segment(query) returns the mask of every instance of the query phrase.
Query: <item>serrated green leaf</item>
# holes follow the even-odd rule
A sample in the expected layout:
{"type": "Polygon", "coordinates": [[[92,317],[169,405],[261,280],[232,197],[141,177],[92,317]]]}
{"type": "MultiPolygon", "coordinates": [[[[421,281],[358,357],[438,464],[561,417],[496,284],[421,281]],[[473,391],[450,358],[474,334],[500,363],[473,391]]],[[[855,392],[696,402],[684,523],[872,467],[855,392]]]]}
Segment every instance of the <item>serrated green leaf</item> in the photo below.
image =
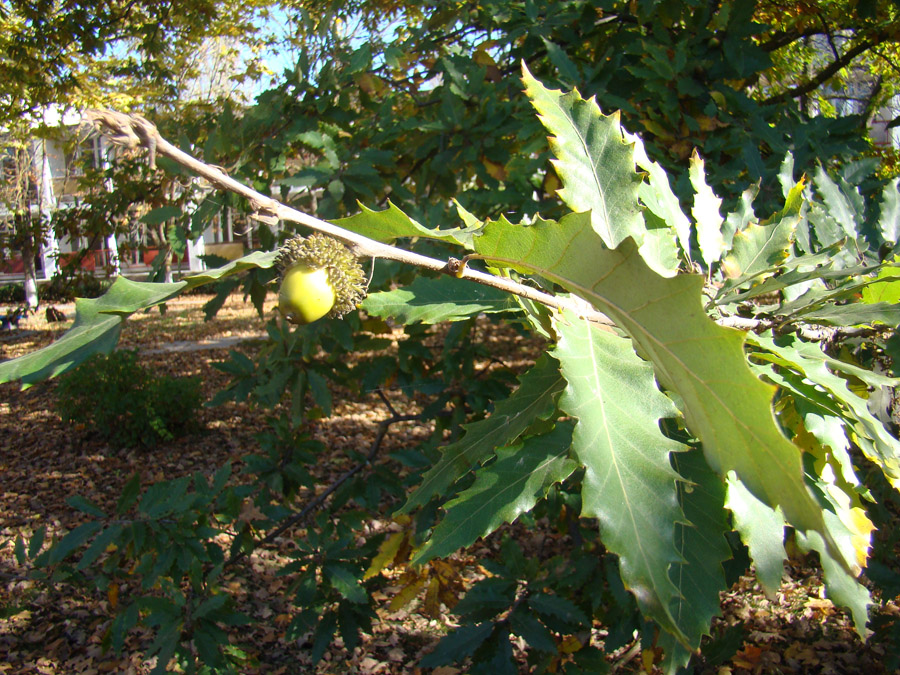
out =
{"type": "Polygon", "coordinates": [[[792,260],[780,266],[782,270],[789,270],[775,277],[770,277],[748,290],[737,294],[733,294],[735,287],[752,279],[743,277],[736,280],[735,284],[724,287],[720,292],[715,304],[737,303],[759,296],[816,280],[833,281],[840,285],[841,281],[861,277],[871,273],[878,268],[864,267],[858,267],[850,269],[831,269],[827,263],[830,256],[830,252],[824,256],[806,256],[792,260]],[[814,259],[818,259],[826,264],[812,269],[788,269],[800,261],[806,261],[812,264],[817,264],[814,259]]]}
{"type": "Polygon", "coordinates": [[[124,277],[119,277],[105,295],[95,299],[77,299],[75,320],[72,326],[60,339],[37,351],[0,363],[0,382],[21,380],[24,388],[44,379],[55,377],[69,370],[96,353],[109,353],[117,343],[124,317],[139,309],[163,302],[182,289],[185,284],[154,284],[130,281],[124,277]]]}
{"type": "MultiPolygon", "coordinates": [[[[858,228],[859,224],[857,211],[852,201],[836,182],[828,175],[820,163],[817,167],[814,177],[816,187],[822,196],[825,207],[830,218],[839,225],[844,234],[854,240],[859,236],[858,228]]],[[[856,189],[845,186],[849,189],[856,189]]]]}
{"type": "Polygon", "coordinates": [[[641,182],[638,192],[641,203],[652,213],[676,233],[678,241],[686,255],[690,260],[690,246],[691,224],[681,208],[680,201],[671,188],[669,177],[663,167],[649,158],[642,141],[636,134],[631,134],[623,129],[623,138],[634,146],[634,160],[637,167],[647,173],[646,179],[641,182]]]}
{"type": "Polygon", "coordinates": [[[323,568],[323,573],[332,585],[342,596],[351,602],[359,604],[366,603],[368,599],[368,595],[365,589],[360,585],[359,580],[347,567],[337,564],[326,564],[323,568]]]}
{"type": "Polygon", "coordinates": [[[857,579],[847,571],[841,563],[834,559],[820,534],[816,532],[810,532],[805,535],[798,533],[798,543],[804,551],[814,550],[818,552],[823,571],[827,597],[835,604],[850,609],[856,631],[865,640],[870,632],[865,628],[868,621],[868,606],[873,604],[871,596],[867,588],[857,579]]]}
{"type": "Polygon", "coordinates": [[[784,569],[784,563],[787,557],[784,547],[784,519],[778,510],[771,508],[759,500],[731,473],[727,479],[727,491],[728,495],[726,505],[733,513],[735,527],[741,535],[741,539],[748,547],[751,559],[754,561],[757,578],[768,597],[773,598],[781,585],[784,569]]]}
{"type": "Polygon", "coordinates": [[[575,604],[570,600],[564,597],[541,592],[530,596],[527,601],[528,606],[552,627],[559,625],[559,628],[553,628],[559,632],[574,632],[590,624],[590,618],[575,604]]]}
{"type": "MultiPolygon", "coordinates": [[[[867,274],[877,272],[881,265],[864,268],[863,276],[857,277],[846,277],[847,269],[844,278],[837,277],[837,281],[827,285],[822,283],[810,284],[790,289],[784,293],[786,300],[777,309],[777,314],[794,319],[811,317],[814,313],[825,313],[833,311],[837,303],[843,303],[850,300],[850,305],[840,305],[851,309],[858,304],[858,297],[863,290],[873,284],[877,283],[877,278],[867,274]]],[[[876,314],[884,309],[884,305],[870,313],[876,314]]]]}
{"type": "Polygon", "coordinates": [[[541,39],[547,51],[547,55],[562,77],[573,83],[579,81],[580,77],[578,69],[568,56],[563,48],[548,39],[542,35],[541,39]]]}
{"type": "Polygon", "coordinates": [[[216,612],[224,606],[230,597],[225,594],[218,594],[207,597],[193,612],[193,617],[198,619],[203,618],[212,613],[216,612]]]}
{"type": "Polygon", "coordinates": [[[21,566],[25,565],[27,561],[26,554],[26,548],[24,539],[20,536],[15,538],[14,549],[14,554],[17,564],[21,566]]]}
{"type": "Polygon", "coordinates": [[[114,541],[122,532],[124,526],[116,524],[111,526],[99,534],[85,551],[81,558],[76,566],[76,570],[80,571],[86,569],[97,560],[97,559],[106,549],[108,545],[114,541]]]}
{"type": "Polygon", "coordinates": [[[187,284],[186,289],[192,289],[205,284],[217,281],[236,274],[255,268],[268,269],[274,266],[278,253],[277,251],[254,251],[247,255],[229,262],[221,267],[201,272],[184,278],[183,283],[187,284]]]}
{"type": "Polygon", "coordinates": [[[307,372],[310,395],[311,393],[313,400],[322,410],[323,414],[327,417],[331,416],[332,404],[332,396],[326,378],[314,370],[310,369],[307,372]]]}
{"type": "Polygon", "coordinates": [[[149,675],[164,675],[168,670],[168,665],[180,644],[180,636],[182,628],[182,623],[176,619],[170,619],[162,623],[157,630],[156,637],[147,650],[148,655],[156,655],[157,659],[156,665],[149,675]]]}
{"type": "Polygon", "coordinates": [[[553,654],[557,652],[557,645],[552,635],[545,625],[526,610],[517,608],[509,617],[511,630],[517,635],[524,638],[529,648],[553,654]]]}
{"type": "Polygon", "coordinates": [[[646,229],[643,242],[639,250],[640,254],[647,263],[649,267],[662,276],[673,276],[677,273],[680,264],[676,232],[661,221],[653,213],[647,213],[646,218],[646,229]]]}
{"type": "Polygon", "coordinates": [[[333,612],[327,612],[320,620],[315,628],[310,656],[313,664],[317,664],[324,654],[329,645],[332,641],[337,627],[337,615],[333,612]]]}
{"type": "Polygon", "coordinates": [[[253,252],[220,268],[189,277],[177,283],[153,283],[133,281],[119,276],[105,294],[95,299],[77,299],[75,319],[71,328],[60,338],[46,347],[16,358],[0,363],[0,383],[21,379],[24,388],[42,380],[58,376],[74,367],[96,353],[109,353],[116,346],[124,319],[138,311],[161,304],[187,289],[196,287],[254,267],[267,268],[274,264],[276,253],[253,252]]]}
{"type": "Polygon", "coordinates": [[[821,202],[817,200],[810,201],[808,216],[808,220],[819,244],[828,247],[841,242],[846,243],[847,235],[837,222],[830,214],[826,206],[821,202]]]}
{"type": "Polygon", "coordinates": [[[878,228],[885,242],[890,243],[896,243],[900,237],[900,176],[886,184],[883,189],[880,207],[880,215],[878,224],[878,228]]]}
{"type": "Polygon", "coordinates": [[[504,576],[485,578],[472,586],[454,608],[454,613],[461,617],[465,622],[470,623],[490,619],[506,611],[515,603],[517,592],[515,579],[504,576]]]}
{"type": "Polygon", "coordinates": [[[860,443],[861,448],[868,459],[879,466],[888,480],[896,489],[900,489],[900,441],[892,436],[880,421],[871,414],[865,401],[850,390],[845,379],[833,373],[832,369],[858,377],[871,386],[891,385],[895,381],[827,356],[816,344],[802,342],[792,336],[780,336],[776,342],[768,334],[750,336],[750,340],[776,357],[769,356],[764,352],[757,353],[756,356],[793,369],[807,379],[825,389],[846,408],[848,413],[861,424],[859,431],[871,440],[872,444],[860,443]]]}
{"type": "Polygon", "coordinates": [[[552,484],[564,481],[577,467],[567,456],[571,444],[572,424],[560,423],[548,434],[527,438],[521,445],[498,449],[496,461],[476,471],[474,484],[445,505],[446,514],[436,527],[431,537],[414,555],[412,564],[421,564],[436,557],[446,556],[459,548],[469,546],[479,538],[488,535],[504,523],[511,523],[520,515],[530,510],[547,492],[552,484]]]}
{"type": "Polygon", "coordinates": [[[643,355],[652,362],[658,380],[679,395],[688,428],[701,440],[708,464],[722,476],[733,469],[752,491],[770,505],[781,505],[792,525],[804,530],[824,529],[821,509],[804,484],[799,453],[777,427],[771,407],[774,388],[754,377],[743,354],[744,333],[716,325],[703,311],[703,277],[687,274],[665,279],[650,271],[629,239],[616,250],[605,250],[585,214],[570,214],[557,223],[539,220],[532,226],[510,226],[507,222],[488,223],[476,243],[477,250],[497,265],[504,265],[543,276],[585,299],[629,334],[643,355]]]}
{"type": "Polygon", "coordinates": [[[569,93],[548,89],[534,78],[523,63],[523,78],[526,94],[539,114],[540,121],[551,134],[550,145],[556,159],[553,164],[564,186],[559,192],[560,199],[575,212],[589,211],[593,229],[608,247],[613,248],[629,236],[641,244],[645,230],[638,200],[638,189],[642,179],[635,173],[634,149],[623,137],[618,112],[604,117],[594,99],[584,100],[576,90],[569,93]]]}
{"type": "Polygon", "coordinates": [[[174,257],[177,259],[185,255],[187,246],[187,233],[183,227],[177,222],[170,222],[166,229],[165,236],[165,240],[168,244],[174,257]]]}
{"type": "Polygon", "coordinates": [[[669,577],[669,566],[683,561],[674,544],[675,524],[686,519],[677,501],[676,482],[678,475],[671,467],[669,454],[685,449],[682,445],[665,437],[659,429],[660,419],[679,415],[670,400],[657,389],[651,366],[636,355],[631,342],[567,313],[554,325],[560,340],[554,352],[568,385],[560,400],[560,410],[578,419],[571,448],[585,469],[581,516],[599,519],[601,538],[607,549],[619,556],[621,574],[626,587],[634,594],[642,611],[681,640],[688,639],[669,608],[679,592],[669,577]]]}
{"type": "Polygon", "coordinates": [[[408,286],[390,291],[370,294],[360,306],[370,314],[383,318],[391,318],[403,324],[417,323],[434,324],[446,321],[457,321],[483,313],[520,312],[521,308],[509,293],[467,280],[462,280],[444,276],[434,279],[419,276],[408,286]]]}
{"type": "Polygon", "coordinates": [[[35,531],[28,543],[28,557],[34,559],[40,551],[43,545],[45,538],[47,529],[46,526],[42,526],[35,531]]]}
{"type": "Polygon", "coordinates": [[[778,177],[785,199],[796,184],[794,177],[794,158],[792,153],[788,150],[780,167],[778,177]]]}
{"type": "Polygon", "coordinates": [[[213,631],[216,627],[204,622],[195,626],[192,632],[192,641],[200,661],[207,665],[214,665],[221,660],[220,648],[221,643],[217,638],[213,631]]]}
{"type": "Polygon", "coordinates": [[[436,648],[421,659],[419,665],[424,668],[433,668],[461,661],[472,654],[491,634],[493,630],[493,623],[488,622],[475,625],[465,625],[458,628],[441,639],[436,648]]]}
{"type": "Polygon", "coordinates": [[[828,414],[828,411],[805,398],[799,398],[794,396],[794,404],[806,430],[814,436],[820,445],[827,448],[840,467],[840,473],[848,480],[855,484],[859,483],[850,453],[850,445],[844,420],[837,416],[828,414]]]}
{"type": "Polygon", "coordinates": [[[64,559],[77,548],[83,544],[101,529],[102,524],[98,522],[92,521],[81,525],[65,535],[56,545],[52,547],[49,559],[49,564],[55,564],[60,562],[64,559]]]}
{"type": "Polygon", "coordinates": [[[789,195],[785,209],[775,217],[770,224],[761,225],[751,222],[734,233],[731,251],[724,260],[723,269],[730,278],[751,277],[759,278],[761,274],[778,268],[788,256],[793,242],[795,229],[800,219],[800,209],[803,203],[802,194],[806,183],[800,182],[789,195]]]}
{"type": "Polygon", "coordinates": [[[497,624],[488,639],[477,649],[472,658],[472,667],[470,671],[473,675],[480,673],[489,673],[493,675],[518,675],[519,670],[513,658],[513,651],[508,628],[505,624],[497,624]]]}
{"type": "Polygon", "coordinates": [[[782,399],[781,419],[783,424],[794,432],[794,442],[805,451],[804,457],[807,481],[815,486],[818,499],[826,506],[825,517],[826,525],[841,548],[844,557],[854,559],[860,571],[866,566],[871,546],[871,536],[875,527],[867,516],[859,495],[863,490],[852,471],[845,475],[840,462],[833,452],[823,446],[806,428],[797,410],[790,403],[790,396],[782,399]]]}
{"type": "Polygon", "coordinates": [[[140,221],[148,225],[159,225],[169,220],[182,216],[182,211],[180,207],[173,205],[165,205],[152,209],[141,217],[140,221]]]}
{"type": "MultiPolygon", "coordinates": [[[[689,523],[677,523],[675,536],[676,546],[684,562],[672,566],[668,574],[680,593],[672,602],[672,615],[691,641],[690,646],[693,651],[697,649],[703,636],[708,635],[713,618],[720,614],[720,592],[727,590],[722,563],[731,558],[731,550],[725,537],[728,530],[727,517],[724,507],[725,491],[722,481],[708,466],[700,450],[695,449],[688,452],[671,455],[673,466],[684,479],[678,486],[679,502],[689,523]]],[[[665,634],[660,637],[660,645],[666,649],[665,663],[670,668],[684,666],[690,658],[691,652],[669,635],[665,634]]]]}
{"type": "Polygon", "coordinates": [[[704,162],[695,150],[690,158],[689,177],[695,193],[692,214],[696,223],[698,241],[703,259],[708,266],[719,261],[728,249],[728,245],[722,233],[722,227],[724,220],[720,212],[722,200],[716,196],[706,180],[704,166],[704,162]]]}
{"type": "Polygon", "coordinates": [[[338,629],[344,641],[345,646],[351,653],[359,643],[359,637],[360,627],[357,613],[358,605],[350,602],[343,602],[339,604],[337,612],[338,624],[338,629]]]}
{"type": "Polygon", "coordinates": [[[140,474],[136,472],[127,482],[123,488],[116,506],[116,512],[119,516],[125,514],[135,503],[140,493],[141,483],[140,474]]]}
{"type": "Polygon", "coordinates": [[[727,274],[733,277],[748,275],[757,275],[765,271],[774,269],[788,254],[788,249],[793,239],[793,229],[796,221],[783,220],[777,223],[767,226],[752,224],[735,233],[732,251],[725,259],[724,263],[727,274]]]}
{"type": "Polygon", "coordinates": [[[136,625],[140,617],[140,609],[137,602],[132,602],[125,610],[120,612],[115,618],[110,629],[110,636],[111,646],[115,654],[120,654],[123,647],[126,634],[136,625]]]}
{"type": "Polygon", "coordinates": [[[71,507],[81,512],[100,518],[105,518],[106,514],[98,507],[80,495],[74,495],[66,499],[66,503],[71,507]]]}
{"type": "Polygon", "coordinates": [[[407,513],[416,507],[426,504],[433,496],[445,494],[449,487],[465,473],[491,456],[495,448],[511,444],[535,421],[545,419],[555,411],[555,402],[564,386],[564,381],[560,375],[557,361],[545,355],[539,358],[534,367],[519,378],[520,386],[506,399],[497,403],[491,417],[464,426],[466,433],[460,440],[445,447],[440,461],[424,475],[422,483],[410,496],[400,512],[407,513]]]}
{"type": "Polygon", "coordinates": [[[332,221],[335,225],[383,243],[391,243],[400,238],[419,237],[459,244],[468,250],[472,250],[472,239],[478,231],[479,226],[438,230],[429,229],[411,218],[389,201],[387,210],[375,211],[359,203],[361,212],[353,216],[332,221]]]}
{"type": "Polygon", "coordinates": [[[759,220],[753,208],[753,203],[758,195],[759,191],[759,185],[755,184],[750,186],[742,192],[738,202],[734,211],[727,215],[723,227],[723,236],[727,242],[732,242],[735,233],[739,231],[743,230],[752,224],[757,224],[759,220]]]}
{"type": "Polygon", "coordinates": [[[892,304],[885,301],[873,304],[858,303],[839,305],[830,304],[808,310],[794,313],[794,315],[810,322],[841,326],[871,325],[878,323],[894,326],[900,324],[900,304],[892,304]]]}

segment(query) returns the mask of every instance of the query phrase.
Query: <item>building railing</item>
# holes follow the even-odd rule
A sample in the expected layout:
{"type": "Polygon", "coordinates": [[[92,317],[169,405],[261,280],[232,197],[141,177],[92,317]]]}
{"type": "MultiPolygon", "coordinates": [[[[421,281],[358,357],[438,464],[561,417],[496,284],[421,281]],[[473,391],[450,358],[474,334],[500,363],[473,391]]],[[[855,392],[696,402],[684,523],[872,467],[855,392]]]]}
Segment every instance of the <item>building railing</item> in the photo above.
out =
{"type": "MultiPolygon", "coordinates": [[[[156,247],[130,251],[118,251],[120,267],[124,269],[139,269],[144,270],[152,265],[154,260],[164,250],[156,247]]],[[[90,251],[83,256],[78,267],[82,270],[95,274],[109,270],[114,267],[113,252],[109,249],[97,249],[90,251]]],[[[24,262],[21,255],[15,254],[9,258],[0,261],[0,278],[7,277],[22,277],[24,273],[24,262]]],[[[59,266],[63,267],[75,260],[83,254],[79,252],[68,252],[59,254],[59,266]]],[[[173,257],[172,265],[188,264],[187,253],[180,257],[173,257]]],[[[42,272],[39,259],[35,262],[39,278],[48,278],[42,272]]]]}

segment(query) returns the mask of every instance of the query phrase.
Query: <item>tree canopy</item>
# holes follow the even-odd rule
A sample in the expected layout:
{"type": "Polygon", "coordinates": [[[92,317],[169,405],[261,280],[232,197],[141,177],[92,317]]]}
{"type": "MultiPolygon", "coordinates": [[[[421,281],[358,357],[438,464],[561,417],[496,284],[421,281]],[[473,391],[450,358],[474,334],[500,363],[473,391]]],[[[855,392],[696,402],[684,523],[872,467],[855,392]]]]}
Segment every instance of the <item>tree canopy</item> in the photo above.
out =
{"type": "Polygon", "coordinates": [[[39,574],[89,582],[103,590],[128,582],[143,589],[109,629],[112,646],[138,622],[157,627],[158,673],[174,658],[225,670],[239,661],[222,626],[239,625],[221,581],[223,572],[301,521],[307,525],[295,560],[280,571],[292,578],[295,609],[286,633],[311,636],[314,660],[338,632],[350,648],[371,623],[385,567],[403,568],[401,601],[426,588],[430,608],[452,607],[463,623],[421,662],[426,668],[466,660],[480,668],[514,672],[513,635],[527,642],[527,661],[541,672],[596,672],[605,654],[640,633],[648,669],[655,663],[671,674],[688,664],[709,635],[721,592],[754,561],[763,588],[776,592],[789,549],[818,555],[830,599],[848,610],[861,638],[876,600],[859,576],[872,560],[894,566],[891,536],[873,534],[886,517],[873,503],[891,503],[900,481],[900,445],[893,405],[876,405],[875,394],[897,387],[897,257],[900,253],[900,181],[871,180],[876,161],[864,160],[869,112],[894,91],[876,69],[891,67],[893,2],[779,6],[754,2],[485,0],[392,5],[297,3],[279,9],[298,27],[296,60],[249,108],[230,102],[156,120],[105,111],[92,113],[114,140],[147,149],[159,162],[146,170],[203,178],[211,188],[197,206],[186,199],[153,210],[173,248],[196,234],[226,205],[257,220],[260,249],[238,260],[167,284],[118,279],[102,298],[79,301],[73,328],[51,346],[0,364],[0,380],[36,384],[115,346],[126,317],[204,284],[221,284],[210,315],[239,283],[259,308],[275,276],[288,277],[284,251],[303,247],[292,237],[317,229],[374,262],[368,297],[345,317],[293,328],[274,317],[255,361],[237,353],[221,366],[233,379],[213,402],[250,400],[274,411],[265,451],[248,462],[249,484],[230,484],[230,470],[142,487],[136,477],[111,514],[81,500],[73,503],[93,519],[47,547],[42,532],[18,539],[17,557],[39,574]],[[356,392],[391,388],[426,400],[420,417],[432,423],[431,439],[374,464],[378,445],[324,492],[306,468],[316,460],[303,434],[333,407],[331,383],[356,392]],[[460,600],[436,559],[529,517],[568,527],[576,553],[554,559],[554,575],[542,574],[508,546],[501,566],[460,600]],[[501,322],[539,340],[543,351],[516,376],[504,366],[475,374],[476,357],[490,351],[476,336],[484,322],[501,322]],[[841,80],[867,82],[861,113],[829,116],[841,80]],[[368,531],[365,521],[393,518],[392,533],[368,531]],[[365,355],[358,369],[343,362],[349,351],[365,355]],[[602,646],[591,635],[596,623],[608,629],[602,646]],[[328,515],[307,521],[331,497],[328,515]]]}

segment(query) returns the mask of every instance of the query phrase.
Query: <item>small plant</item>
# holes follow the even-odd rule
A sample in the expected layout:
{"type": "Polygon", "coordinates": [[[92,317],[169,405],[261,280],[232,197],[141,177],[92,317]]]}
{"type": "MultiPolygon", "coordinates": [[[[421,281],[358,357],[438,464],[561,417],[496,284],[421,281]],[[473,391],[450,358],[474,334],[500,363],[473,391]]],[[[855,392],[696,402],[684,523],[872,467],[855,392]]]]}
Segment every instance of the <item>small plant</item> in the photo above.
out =
{"type": "Polygon", "coordinates": [[[25,301],[24,287],[18,283],[7,283],[9,284],[0,285],[0,303],[7,304],[19,304],[25,301]]]}
{"type": "Polygon", "coordinates": [[[100,296],[108,289],[109,285],[89,272],[80,272],[68,273],[64,271],[53,276],[50,282],[41,291],[41,299],[46,302],[58,302],[63,303],[72,302],[77,298],[95,298],[100,296]]]}
{"type": "Polygon", "coordinates": [[[117,448],[140,446],[150,448],[188,433],[197,426],[196,412],[201,403],[200,382],[198,378],[157,377],[149,370],[138,364],[136,351],[116,351],[108,355],[96,355],[60,381],[57,391],[57,410],[64,421],[86,425],[117,448]]]}

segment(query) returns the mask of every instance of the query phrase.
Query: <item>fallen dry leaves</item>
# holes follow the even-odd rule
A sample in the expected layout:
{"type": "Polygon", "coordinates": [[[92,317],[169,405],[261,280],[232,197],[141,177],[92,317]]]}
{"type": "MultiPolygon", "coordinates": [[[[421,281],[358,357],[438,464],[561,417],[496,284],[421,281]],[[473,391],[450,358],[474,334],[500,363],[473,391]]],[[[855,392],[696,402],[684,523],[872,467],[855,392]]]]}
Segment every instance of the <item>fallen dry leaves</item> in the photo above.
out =
{"type": "MultiPolygon", "coordinates": [[[[66,505],[65,498],[79,493],[106,509],[112,509],[125,482],[137,471],[145,484],[199,471],[209,474],[230,458],[239,468],[241,457],[257,450],[254,434],[266,428],[266,412],[241,403],[200,410],[203,431],[152,452],[112,452],[86,430],[66,426],[53,411],[53,381],[21,392],[15,385],[0,385],[0,542],[8,542],[0,551],[0,607],[0,673],[47,674],[146,673],[152,665],[140,657],[148,635],[138,629],[130,634],[121,658],[104,652],[100,643],[127,588],[96,595],[68,585],[40,589],[21,576],[8,543],[18,535],[29,537],[39,526],[48,526],[48,535],[61,534],[82,522],[82,516],[66,505]]],[[[245,568],[232,568],[224,583],[241,610],[259,621],[235,638],[260,664],[245,672],[389,675],[422,673],[415,663],[446,630],[439,600],[426,598],[427,584],[422,585],[420,606],[400,606],[395,598],[401,586],[390,586],[376,595],[382,606],[373,630],[352,653],[338,639],[317,667],[309,662],[308,645],[283,637],[295,611],[287,600],[285,580],[276,574],[292,547],[290,531],[272,548],[252,554],[245,568]]],[[[730,660],[707,671],[719,673],[882,673],[880,646],[862,643],[853,631],[846,614],[824,598],[814,570],[796,567],[775,600],[767,600],[752,577],[745,577],[721,599],[725,616],[716,622],[714,632],[743,622],[745,642],[730,660]]],[[[238,296],[232,297],[214,322],[202,322],[203,296],[187,296],[170,303],[166,315],[153,312],[132,316],[123,332],[121,346],[141,349],[141,362],[167,374],[199,374],[208,399],[227,382],[227,377],[211,366],[234,347],[252,356],[254,346],[236,339],[263,335],[265,322],[238,296]],[[213,341],[233,337],[225,346],[172,352],[164,349],[173,342],[213,341]]],[[[346,451],[369,447],[379,421],[389,416],[376,395],[340,399],[332,418],[316,422],[315,433],[332,455],[322,462],[322,484],[352,464],[346,451]]],[[[17,332],[0,336],[0,358],[11,358],[49,343],[69,324],[48,324],[33,316],[17,332]]],[[[419,443],[429,432],[413,423],[395,424],[386,442],[394,449],[419,443]]],[[[619,672],[637,672],[654,667],[655,655],[634,645],[615,665],[619,672]]],[[[467,553],[470,571],[456,581],[463,585],[478,577],[478,558],[493,555],[497,547],[489,540],[467,553]]],[[[523,546],[539,556],[556,533],[523,532],[523,546]]],[[[398,396],[391,399],[398,411],[414,411],[414,405],[398,396]]],[[[463,670],[447,666],[431,671],[436,675],[458,675],[463,670]]],[[[882,611],[900,615],[892,602],[882,611]]],[[[71,319],[73,306],[60,307],[71,319]]]]}

